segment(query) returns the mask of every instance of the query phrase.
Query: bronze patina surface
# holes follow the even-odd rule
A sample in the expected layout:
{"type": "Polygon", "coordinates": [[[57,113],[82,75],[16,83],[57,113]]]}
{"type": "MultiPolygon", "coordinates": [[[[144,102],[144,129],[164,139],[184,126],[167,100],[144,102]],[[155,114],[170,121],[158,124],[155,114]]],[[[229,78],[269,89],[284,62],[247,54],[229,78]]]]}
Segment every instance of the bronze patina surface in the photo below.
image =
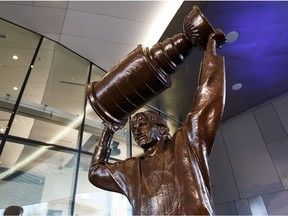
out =
{"type": "MultiPolygon", "coordinates": [[[[200,48],[205,45],[205,54],[201,65],[198,85],[193,106],[183,125],[171,137],[166,122],[156,113],[152,111],[137,113],[132,117],[130,124],[136,143],[144,149],[144,155],[140,157],[132,157],[120,162],[112,163],[107,162],[110,154],[110,143],[114,133],[126,123],[124,111],[117,116],[118,108],[112,107],[110,111],[116,114],[109,119],[103,118],[105,126],[98,144],[95,148],[89,171],[89,181],[95,186],[103,189],[120,193],[126,196],[131,204],[135,215],[214,215],[209,172],[208,160],[224,108],[225,98],[225,74],[224,57],[216,55],[216,48],[225,42],[225,34],[219,29],[212,29],[205,43],[197,43],[200,48]]],[[[160,67],[165,69],[166,73],[158,74],[154,77],[144,78],[150,63],[146,64],[142,48],[138,47],[129,58],[121,62],[117,67],[130,68],[134,63],[130,61],[139,61],[143,67],[136,66],[125,79],[130,79],[132,83],[141,82],[145,79],[149,80],[149,92],[138,93],[142,96],[151,95],[154,89],[160,92],[171,84],[163,81],[175,70],[176,64],[166,64],[160,67]],[[136,73],[144,69],[137,76],[131,75],[132,71],[136,73]]],[[[191,48],[190,41],[182,34],[178,34],[175,39],[170,39],[162,44],[155,45],[155,50],[162,50],[153,52],[153,48],[146,52],[147,56],[154,55],[154,59],[163,59],[163,44],[172,44],[176,41],[189,48],[184,53],[191,48]]],[[[110,79],[109,83],[119,84],[117,80],[126,75],[127,70],[122,69],[105,79],[110,79]],[[119,72],[121,77],[116,76],[119,72]]],[[[138,95],[133,96],[129,95],[132,103],[137,107],[138,95]]],[[[103,88],[113,92],[110,85],[106,86],[102,82],[103,88]]],[[[115,102],[109,95],[111,102],[103,96],[103,100],[107,100],[107,103],[115,102]]],[[[169,56],[173,56],[173,50],[167,51],[168,47],[165,52],[170,52],[169,56]]],[[[121,106],[126,107],[127,100],[121,106]]],[[[120,84],[117,88],[122,85],[128,85],[126,80],[125,84],[120,84]]],[[[127,90],[123,88],[124,95],[127,90]]],[[[180,56],[178,51],[175,56],[180,56]]],[[[178,58],[179,62],[184,58],[178,58]]],[[[153,70],[148,73],[154,74],[153,70]]]]}

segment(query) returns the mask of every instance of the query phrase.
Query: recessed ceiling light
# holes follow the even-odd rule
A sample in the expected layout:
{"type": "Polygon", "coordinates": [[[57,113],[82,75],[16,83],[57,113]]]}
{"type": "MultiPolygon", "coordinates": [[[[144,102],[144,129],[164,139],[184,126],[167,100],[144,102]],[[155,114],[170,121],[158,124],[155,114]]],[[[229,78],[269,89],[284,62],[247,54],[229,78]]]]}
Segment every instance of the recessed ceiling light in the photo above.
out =
{"type": "Polygon", "coordinates": [[[0,131],[0,133],[4,133],[5,129],[1,128],[0,131]]]}
{"type": "Polygon", "coordinates": [[[18,59],[18,56],[17,55],[13,55],[13,59],[16,60],[18,59]]]}
{"type": "Polygon", "coordinates": [[[14,85],[13,90],[17,91],[19,89],[17,88],[19,87],[15,86],[14,85]]]}
{"type": "Polygon", "coordinates": [[[242,84],[241,83],[237,83],[232,86],[232,90],[237,91],[241,89],[242,88],[242,84]]]}
{"type": "Polygon", "coordinates": [[[238,38],[239,37],[239,33],[236,31],[232,31],[230,32],[226,35],[227,39],[227,43],[231,43],[235,42],[238,38]]]}

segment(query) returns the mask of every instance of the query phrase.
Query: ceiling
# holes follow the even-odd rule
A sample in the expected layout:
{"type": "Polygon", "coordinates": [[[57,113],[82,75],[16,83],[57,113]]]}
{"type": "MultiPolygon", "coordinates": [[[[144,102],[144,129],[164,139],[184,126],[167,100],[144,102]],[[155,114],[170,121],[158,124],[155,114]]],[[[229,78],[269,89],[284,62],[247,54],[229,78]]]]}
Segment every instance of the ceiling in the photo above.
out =
{"type": "MultiPolygon", "coordinates": [[[[190,1],[185,1],[180,8],[161,37],[160,41],[182,31],[182,24],[184,17],[192,8],[195,4],[199,6],[215,28],[220,27],[227,34],[236,30],[240,36],[235,42],[225,44],[222,49],[218,49],[218,54],[224,56],[226,60],[226,77],[227,85],[226,104],[223,119],[225,121],[288,92],[288,75],[287,71],[288,61],[288,2],[248,1],[202,1],[198,2],[190,1]],[[241,83],[243,87],[237,91],[232,91],[232,86],[237,83],[241,83]]],[[[22,26],[44,35],[62,44],[108,71],[139,44],[144,43],[145,37],[153,25],[155,14],[164,6],[164,1],[157,2],[149,1],[119,1],[115,2],[107,1],[68,1],[32,1],[10,2],[0,2],[0,11],[1,17],[22,26]]],[[[187,113],[191,110],[193,100],[193,94],[196,88],[199,65],[204,52],[194,49],[192,53],[179,68],[172,78],[172,87],[152,101],[151,104],[165,111],[170,115],[184,122],[187,113]]]]}

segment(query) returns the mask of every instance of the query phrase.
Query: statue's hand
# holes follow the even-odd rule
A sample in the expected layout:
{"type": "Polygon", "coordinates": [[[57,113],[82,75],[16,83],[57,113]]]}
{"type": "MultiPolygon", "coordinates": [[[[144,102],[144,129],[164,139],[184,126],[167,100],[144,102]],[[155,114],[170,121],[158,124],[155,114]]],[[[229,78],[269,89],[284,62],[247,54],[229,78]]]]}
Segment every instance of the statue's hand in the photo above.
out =
{"type": "Polygon", "coordinates": [[[216,47],[220,48],[223,44],[225,44],[227,40],[226,36],[223,31],[219,28],[217,28],[214,32],[210,34],[209,39],[214,39],[216,42],[216,47]]]}
{"type": "Polygon", "coordinates": [[[101,135],[98,146],[103,147],[107,150],[110,149],[110,144],[113,136],[116,131],[124,127],[125,125],[125,123],[124,123],[120,125],[116,125],[104,122],[101,123],[104,125],[104,128],[101,135]]]}
{"type": "Polygon", "coordinates": [[[116,131],[121,129],[125,126],[126,122],[120,125],[121,124],[114,124],[103,122],[105,128],[111,133],[115,133],[116,131]]]}
{"type": "Polygon", "coordinates": [[[212,33],[209,36],[206,50],[205,55],[206,58],[210,56],[214,56],[217,55],[216,50],[217,46],[218,48],[226,42],[226,37],[222,30],[218,28],[212,33]]]}

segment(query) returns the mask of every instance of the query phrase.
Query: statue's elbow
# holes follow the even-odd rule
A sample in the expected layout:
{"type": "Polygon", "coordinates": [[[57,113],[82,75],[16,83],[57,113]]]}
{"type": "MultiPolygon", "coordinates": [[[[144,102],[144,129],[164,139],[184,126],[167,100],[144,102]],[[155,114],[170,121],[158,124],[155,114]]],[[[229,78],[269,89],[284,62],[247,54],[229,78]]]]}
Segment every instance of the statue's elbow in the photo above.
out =
{"type": "Polygon", "coordinates": [[[88,178],[89,182],[95,186],[98,186],[98,183],[101,181],[99,181],[101,177],[101,174],[100,176],[99,172],[97,168],[99,167],[90,167],[88,174],[88,178]]]}

